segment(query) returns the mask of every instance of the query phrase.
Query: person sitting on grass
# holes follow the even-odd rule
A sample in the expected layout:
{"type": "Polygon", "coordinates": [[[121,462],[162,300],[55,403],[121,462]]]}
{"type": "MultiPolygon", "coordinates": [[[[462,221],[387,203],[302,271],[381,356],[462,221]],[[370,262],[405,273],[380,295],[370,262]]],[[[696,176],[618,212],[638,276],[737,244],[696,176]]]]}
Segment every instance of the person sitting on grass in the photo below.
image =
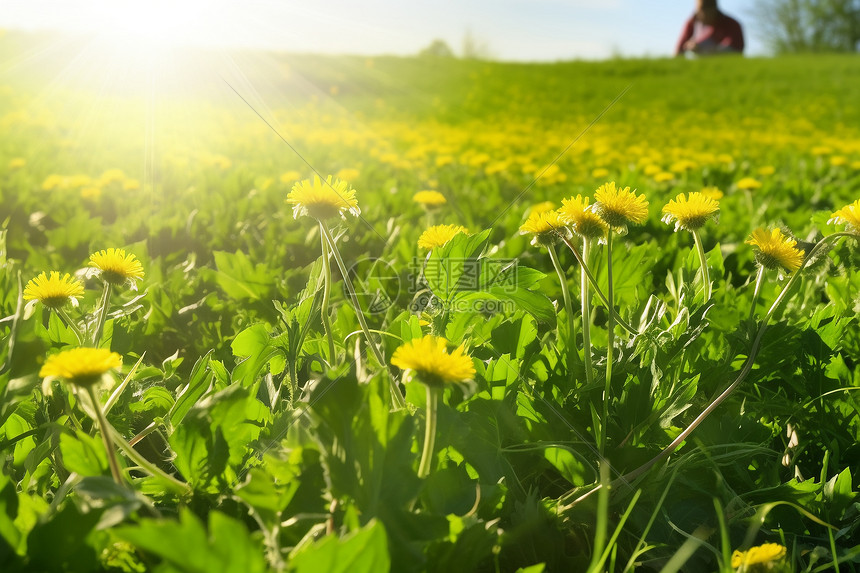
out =
{"type": "Polygon", "coordinates": [[[742,53],[744,49],[744,38],[742,28],[738,21],[720,11],[717,4],[717,0],[697,0],[698,8],[686,23],[676,48],[676,55],[680,56],[687,52],[692,52],[698,55],[705,55],[721,53],[742,53]]]}

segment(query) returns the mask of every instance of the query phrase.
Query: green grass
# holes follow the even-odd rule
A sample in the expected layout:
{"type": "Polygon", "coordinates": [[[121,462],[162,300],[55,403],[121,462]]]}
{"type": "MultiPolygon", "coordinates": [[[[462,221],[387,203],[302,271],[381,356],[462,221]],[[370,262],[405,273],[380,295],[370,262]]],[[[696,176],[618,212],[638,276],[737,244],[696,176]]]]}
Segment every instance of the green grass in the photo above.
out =
{"type": "MultiPolygon", "coordinates": [[[[435,59],[286,56],[245,53],[229,62],[200,53],[156,70],[156,91],[128,69],[111,74],[63,59],[0,68],[0,567],[4,571],[267,571],[586,571],[731,571],[730,552],[771,541],[786,546],[785,571],[857,570],[860,350],[856,315],[860,293],[857,239],[843,238],[803,270],[771,317],[749,374],[673,454],[634,478],[622,479],[662,452],[742,372],[764,318],[789,280],[769,271],[756,301],[754,248],[744,243],[754,228],[781,226],[805,249],[844,228],[829,222],[832,212],[860,198],[860,62],[851,57],[575,62],[520,64],[435,59]],[[121,388],[108,411],[125,483],[114,484],[90,403],[64,384],[44,395],[38,373],[46,356],[77,342],[62,318],[41,305],[25,320],[22,288],[41,271],[82,271],[92,251],[121,246],[141,259],[145,274],[136,291],[116,288],[100,344],[124,356],[121,388]],[[613,240],[613,303],[638,334],[616,327],[612,376],[604,399],[609,314],[592,288],[593,382],[569,349],[583,352],[579,264],[565,244],[557,245],[565,286],[545,250],[517,232],[531,206],[593,191],[611,179],[648,197],[649,219],[613,240]],[[362,214],[331,222],[338,247],[366,313],[367,327],[387,362],[400,344],[431,332],[467,349],[477,371],[472,384],[445,388],[437,410],[435,456],[426,479],[417,474],[425,438],[425,389],[372,352],[334,260],[330,306],[333,356],[320,314],[324,278],[318,225],[284,203],[293,182],[314,175],[308,163],[324,175],[350,169],[362,214]],[[701,229],[714,295],[706,302],[692,236],[660,221],[660,209],[670,198],[708,186],[721,189],[720,218],[701,229]],[[429,221],[466,225],[471,232],[429,253],[416,246],[429,221]],[[442,191],[449,203],[430,215],[411,199],[422,188],[442,191]],[[406,394],[407,409],[390,408],[391,379],[406,394]],[[462,260],[484,281],[470,289],[462,260]],[[563,308],[565,287],[577,312],[570,322],[563,308]],[[763,184],[751,192],[738,187],[745,176],[763,184]],[[597,452],[606,436],[605,463],[597,452]]],[[[69,314],[85,332],[94,325],[102,285],[81,273],[87,293],[69,314]]],[[[609,286],[605,247],[600,244],[586,261],[603,293],[609,286]]],[[[18,58],[39,47],[37,40],[9,33],[0,46],[18,58]]]]}

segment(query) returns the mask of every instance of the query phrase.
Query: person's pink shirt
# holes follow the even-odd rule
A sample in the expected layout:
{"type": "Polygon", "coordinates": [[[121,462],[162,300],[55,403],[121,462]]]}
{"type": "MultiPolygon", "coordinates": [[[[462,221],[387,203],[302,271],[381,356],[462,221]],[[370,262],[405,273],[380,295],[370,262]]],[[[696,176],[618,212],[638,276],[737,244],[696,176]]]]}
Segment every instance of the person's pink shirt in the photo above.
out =
{"type": "Polygon", "coordinates": [[[690,18],[686,24],[676,47],[676,55],[683,53],[683,46],[687,41],[694,40],[698,43],[713,43],[716,47],[716,51],[728,51],[743,52],[745,46],[743,34],[740,23],[732,17],[721,13],[714,25],[697,24],[695,15],[690,18]]]}

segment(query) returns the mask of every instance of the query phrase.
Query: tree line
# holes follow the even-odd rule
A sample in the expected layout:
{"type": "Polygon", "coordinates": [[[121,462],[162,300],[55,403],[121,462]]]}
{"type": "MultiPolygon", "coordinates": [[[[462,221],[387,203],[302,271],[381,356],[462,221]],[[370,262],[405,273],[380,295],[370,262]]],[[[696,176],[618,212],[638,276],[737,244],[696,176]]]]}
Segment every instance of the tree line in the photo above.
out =
{"type": "Polygon", "coordinates": [[[807,52],[860,52],[860,0],[759,0],[752,9],[752,13],[759,27],[762,37],[772,52],[777,54],[807,52]]]}

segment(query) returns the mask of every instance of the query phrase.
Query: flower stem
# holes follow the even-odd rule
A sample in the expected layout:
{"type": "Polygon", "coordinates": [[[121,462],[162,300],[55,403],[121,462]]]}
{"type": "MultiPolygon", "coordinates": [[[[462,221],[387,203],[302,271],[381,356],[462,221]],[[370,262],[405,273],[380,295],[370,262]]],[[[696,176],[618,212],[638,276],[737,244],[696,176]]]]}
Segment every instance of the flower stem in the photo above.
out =
{"type": "Polygon", "coordinates": [[[704,291],[704,303],[711,299],[711,287],[709,275],[709,270],[707,261],[702,241],[697,230],[693,230],[692,233],[697,250],[700,261],[704,291]]]}
{"type": "Polygon", "coordinates": [[[113,443],[110,434],[110,427],[105,416],[100,403],[95,394],[92,385],[88,385],[86,389],[96,415],[104,445],[112,476],[117,485],[124,486],[113,443]]]}
{"type": "Polygon", "coordinates": [[[573,382],[575,373],[574,366],[578,358],[578,352],[576,348],[575,325],[575,318],[566,279],[565,273],[561,266],[554,244],[550,243],[547,246],[550,257],[560,282],[564,305],[568,320],[568,339],[567,352],[568,362],[567,366],[571,382],[573,382]]]}
{"type": "MultiPolygon", "coordinates": [[[[368,344],[372,350],[377,360],[382,367],[388,368],[388,365],[381,351],[372,338],[360,305],[349,278],[348,272],[337,248],[334,240],[324,222],[320,220],[320,228],[329,246],[331,254],[333,255],[343,278],[344,285],[349,295],[355,310],[356,316],[362,329],[368,344]]],[[[400,409],[406,406],[405,400],[401,392],[393,375],[389,369],[389,382],[391,395],[393,404],[396,409],[400,409]]]]}
{"type": "MultiPolygon", "coordinates": [[[[601,456],[604,454],[607,440],[607,429],[609,417],[609,407],[613,361],[614,330],[615,322],[615,312],[608,312],[607,327],[607,358],[605,384],[603,398],[603,411],[602,426],[600,434],[600,447],[599,449],[601,456]]],[[[607,295],[610,308],[614,309],[613,300],[612,246],[612,241],[613,233],[611,227],[607,235],[607,295]]]]}
{"type": "Polygon", "coordinates": [[[572,252],[584,271],[589,282],[604,305],[607,309],[610,315],[614,315],[616,322],[622,327],[630,333],[635,335],[639,332],[630,325],[617,313],[607,297],[600,288],[595,278],[584,261],[578,250],[568,238],[561,235],[559,235],[572,252]]]}
{"type": "Polygon", "coordinates": [[[104,326],[109,309],[111,294],[112,290],[112,286],[109,282],[105,281],[103,294],[92,341],[93,347],[98,348],[100,345],[104,326]]]}
{"type": "Polygon", "coordinates": [[[423,449],[418,472],[418,478],[424,478],[429,476],[432,457],[435,444],[438,404],[441,389],[426,385],[426,398],[427,404],[426,409],[425,436],[423,449]]]}
{"type": "Polygon", "coordinates": [[[55,309],[58,315],[66,325],[66,326],[72,330],[76,337],[79,345],[83,345],[84,339],[85,338],[76,321],[73,320],[68,314],[64,308],[60,307],[55,309]]]}
{"type": "Polygon", "coordinates": [[[765,267],[760,265],[757,273],[754,292],[749,315],[749,320],[752,321],[754,317],[756,307],[762,286],[764,277],[765,267]]]}
{"type": "MultiPolygon", "coordinates": [[[[696,417],[672,442],[653,458],[641,466],[611,482],[610,487],[624,484],[630,486],[630,482],[646,472],[657,463],[670,456],[709,415],[742,383],[752,370],[763,337],[771,319],[785,299],[793,286],[799,280],[800,272],[813,257],[817,255],[817,251],[829,242],[842,237],[858,237],[852,233],[840,232],[826,237],[819,241],[807,254],[799,269],[794,272],[773,303],[764,318],[754,339],[744,365],[735,380],[696,417]]],[[[575,505],[603,487],[599,486],[580,496],[568,505],[563,507],[563,511],[575,505]]]]}
{"type": "Polygon", "coordinates": [[[180,493],[187,494],[192,493],[191,487],[186,483],[182,482],[165,472],[149,461],[139,453],[111,426],[109,426],[111,434],[118,445],[128,457],[142,469],[154,476],[164,481],[174,490],[180,493]]]}
{"type": "MultiPolygon", "coordinates": [[[[324,284],[323,285],[323,295],[321,307],[321,315],[328,343],[329,355],[328,359],[330,364],[334,364],[336,359],[334,342],[333,338],[329,306],[331,285],[332,279],[329,247],[325,236],[321,236],[321,242],[324,284]]],[[[321,235],[323,232],[323,223],[320,222],[321,235]]]]}
{"type": "MultiPolygon", "coordinates": [[[[589,282],[587,276],[587,270],[585,266],[581,265],[580,289],[581,291],[581,312],[583,324],[582,328],[583,332],[583,349],[584,365],[586,376],[586,382],[589,387],[593,384],[592,350],[590,333],[591,323],[590,295],[589,282]]],[[[582,256],[584,261],[588,260],[590,247],[588,238],[583,238],[582,256]]]]}

